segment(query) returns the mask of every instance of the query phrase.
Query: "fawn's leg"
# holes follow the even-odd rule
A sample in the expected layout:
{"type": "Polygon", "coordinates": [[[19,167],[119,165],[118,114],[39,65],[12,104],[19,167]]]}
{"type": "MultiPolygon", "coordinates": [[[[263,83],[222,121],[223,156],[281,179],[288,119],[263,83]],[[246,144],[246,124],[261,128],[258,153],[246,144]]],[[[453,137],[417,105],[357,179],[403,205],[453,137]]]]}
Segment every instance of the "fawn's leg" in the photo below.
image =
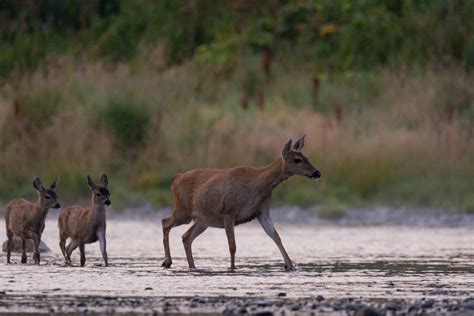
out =
{"type": "Polygon", "coordinates": [[[66,244],[67,236],[63,235],[65,234],[60,233],[60,238],[59,236],[60,241],[59,242],[59,246],[60,248],[66,263],[68,262],[66,247],[66,244]]]}
{"type": "Polygon", "coordinates": [[[79,243],[80,257],[80,262],[82,268],[84,266],[86,261],[85,254],[85,244],[82,242],[79,243]]]}
{"type": "Polygon", "coordinates": [[[102,230],[98,232],[98,237],[100,245],[100,248],[105,265],[106,266],[108,266],[108,258],[106,248],[106,243],[105,230],[102,231],[102,230]]]}
{"type": "Polygon", "coordinates": [[[279,236],[279,235],[274,227],[274,225],[270,215],[269,209],[261,212],[257,218],[259,222],[268,236],[273,240],[278,247],[284,259],[285,263],[285,270],[287,271],[296,270],[284,247],[279,236]]]}
{"type": "Polygon", "coordinates": [[[39,236],[35,233],[30,231],[29,236],[33,241],[34,246],[34,250],[33,257],[35,264],[39,264],[40,263],[40,259],[39,244],[40,240],[39,236]]]}
{"type": "Polygon", "coordinates": [[[197,221],[193,223],[193,224],[183,235],[182,237],[183,243],[185,250],[188,263],[189,269],[196,269],[195,267],[193,258],[192,253],[192,248],[191,248],[193,240],[201,234],[207,229],[207,226],[197,221]]]}
{"type": "Polygon", "coordinates": [[[230,271],[234,271],[235,269],[235,260],[236,246],[234,230],[235,222],[233,217],[229,216],[225,215],[227,216],[224,216],[224,226],[228,241],[230,254],[231,258],[231,265],[229,269],[230,271]]]}
{"type": "Polygon", "coordinates": [[[11,252],[13,245],[13,239],[14,235],[12,231],[7,230],[7,239],[8,237],[7,244],[7,263],[10,263],[11,253],[11,252]]]}
{"type": "Polygon", "coordinates": [[[24,236],[21,237],[22,241],[22,250],[21,263],[27,263],[26,246],[26,240],[24,236]]]}
{"type": "Polygon", "coordinates": [[[71,239],[70,243],[67,245],[66,249],[66,253],[67,257],[66,259],[69,263],[73,262],[71,260],[71,255],[74,250],[79,246],[79,243],[75,240],[71,239]]]}

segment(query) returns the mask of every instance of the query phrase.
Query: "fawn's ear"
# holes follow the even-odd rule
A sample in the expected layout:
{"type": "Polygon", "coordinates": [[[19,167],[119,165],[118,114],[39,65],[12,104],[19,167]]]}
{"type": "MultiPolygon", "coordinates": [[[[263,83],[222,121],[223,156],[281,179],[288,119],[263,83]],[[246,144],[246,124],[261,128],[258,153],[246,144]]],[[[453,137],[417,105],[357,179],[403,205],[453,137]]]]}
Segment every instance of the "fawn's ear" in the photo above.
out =
{"type": "Polygon", "coordinates": [[[283,149],[282,150],[281,154],[283,159],[285,160],[289,157],[288,156],[291,151],[292,140],[290,139],[285,145],[283,149]]]}
{"type": "Polygon", "coordinates": [[[100,179],[100,184],[104,187],[108,187],[108,178],[106,174],[103,174],[100,179]]]}
{"type": "Polygon", "coordinates": [[[87,177],[87,182],[90,189],[92,190],[97,187],[96,186],[96,185],[92,179],[88,174],[87,177]]]}
{"type": "Polygon", "coordinates": [[[306,134],[304,135],[294,144],[293,149],[293,150],[297,151],[301,151],[302,150],[304,146],[304,142],[306,134]]]}
{"type": "Polygon", "coordinates": [[[56,189],[59,179],[59,177],[55,180],[54,181],[50,186],[50,190],[51,189],[54,191],[56,189]]]}
{"type": "Polygon", "coordinates": [[[43,191],[42,181],[37,177],[35,175],[33,182],[33,186],[36,190],[38,193],[42,191],[43,191]]]}

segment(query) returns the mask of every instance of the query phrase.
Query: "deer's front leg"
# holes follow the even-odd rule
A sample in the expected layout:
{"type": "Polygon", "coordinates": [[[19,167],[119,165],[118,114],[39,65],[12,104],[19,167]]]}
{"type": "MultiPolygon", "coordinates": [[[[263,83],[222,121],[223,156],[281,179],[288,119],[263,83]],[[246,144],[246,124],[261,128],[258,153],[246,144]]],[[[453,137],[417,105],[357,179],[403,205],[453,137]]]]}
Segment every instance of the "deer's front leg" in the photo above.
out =
{"type": "Polygon", "coordinates": [[[34,247],[33,259],[34,259],[35,264],[39,264],[40,262],[40,256],[39,247],[40,237],[35,232],[31,232],[31,231],[27,233],[28,238],[32,239],[34,247]]]}
{"type": "Polygon", "coordinates": [[[14,233],[8,230],[7,231],[7,239],[8,237],[7,246],[7,263],[10,264],[11,252],[13,245],[13,239],[14,233]]]}
{"type": "Polygon", "coordinates": [[[235,269],[235,260],[236,246],[234,230],[235,222],[234,217],[233,217],[226,215],[224,217],[224,226],[226,233],[228,241],[230,254],[231,258],[231,262],[230,271],[234,271],[235,269]]]}
{"type": "Polygon", "coordinates": [[[85,252],[85,246],[84,242],[80,241],[79,243],[80,257],[80,261],[81,267],[84,267],[86,261],[85,252]]]}
{"type": "Polygon", "coordinates": [[[106,248],[106,243],[105,230],[98,232],[98,236],[100,247],[100,248],[104,262],[106,267],[108,266],[108,258],[106,248]]]}
{"type": "Polygon", "coordinates": [[[23,235],[22,237],[22,250],[21,263],[23,264],[27,263],[26,246],[26,239],[23,235]]]}
{"type": "Polygon", "coordinates": [[[285,263],[285,270],[288,271],[295,270],[295,268],[285,249],[277,232],[275,228],[268,209],[261,212],[257,218],[259,222],[268,236],[274,240],[280,251],[284,259],[285,263]]]}

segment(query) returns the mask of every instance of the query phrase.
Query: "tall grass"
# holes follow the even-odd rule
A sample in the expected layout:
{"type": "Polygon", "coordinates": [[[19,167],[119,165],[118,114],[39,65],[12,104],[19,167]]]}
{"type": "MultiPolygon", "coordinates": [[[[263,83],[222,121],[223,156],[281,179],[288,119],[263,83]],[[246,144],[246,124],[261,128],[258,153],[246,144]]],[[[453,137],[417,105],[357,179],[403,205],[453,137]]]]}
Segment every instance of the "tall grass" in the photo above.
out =
{"type": "Polygon", "coordinates": [[[94,62],[61,59],[38,70],[30,76],[22,77],[0,88],[0,194],[3,199],[32,193],[31,180],[34,175],[49,179],[61,175],[60,196],[67,200],[74,200],[87,194],[85,174],[109,173],[112,193],[119,207],[125,203],[142,203],[147,199],[161,205],[170,203],[170,183],[174,173],[201,167],[224,168],[242,164],[262,166],[278,159],[281,148],[288,139],[307,134],[305,153],[322,172],[323,180],[317,183],[301,178],[292,178],[277,189],[275,199],[277,203],[292,203],[304,205],[386,203],[400,205],[411,204],[471,211],[473,198],[472,183],[474,152],[473,124],[474,110],[474,78],[460,70],[379,70],[368,73],[335,73],[330,76],[323,74],[318,99],[312,101],[311,78],[315,74],[303,66],[289,67],[280,62],[265,87],[266,103],[264,112],[252,104],[248,110],[241,109],[242,76],[210,78],[204,67],[192,62],[164,69],[148,66],[147,59],[114,66],[94,62]],[[338,119],[334,112],[335,103],[340,105],[342,116],[338,119]]]}

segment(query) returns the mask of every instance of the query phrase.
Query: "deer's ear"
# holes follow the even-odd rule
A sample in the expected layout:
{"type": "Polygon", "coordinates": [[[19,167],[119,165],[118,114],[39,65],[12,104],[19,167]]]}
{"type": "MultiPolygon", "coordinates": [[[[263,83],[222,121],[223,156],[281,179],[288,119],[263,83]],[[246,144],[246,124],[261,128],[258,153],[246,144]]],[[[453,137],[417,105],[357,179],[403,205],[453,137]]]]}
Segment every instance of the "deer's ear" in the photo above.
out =
{"type": "Polygon", "coordinates": [[[88,174],[87,176],[87,182],[90,189],[93,190],[96,186],[94,182],[90,176],[88,174]]]}
{"type": "Polygon", "coordinates": [[[50,186],[50,190],[51,189],[54,191],[56,188],[59,180],[59,176],[50,186]]]}
{"type": "Polygon", "coordinates": [[[103,174],[100,179],[100,184],[104,187],[108,187],[108,178],[106,174],[103,174]]]}
{"type": "Polygon", "coordinates": [[[291,151],[292,140],[290,139],[285,145],[281,152],[282,158],[286,160],[287,159],[289,154],[291,151]]]}
{"type": "Polygon", "coordinates": [[[306,134],[304,135],[294,144],[293,149],[293,150],[297,151],[301,151],[302,150],[304,146],[304,142],[306,134]]]}
{"type": "Polygon", "coordinates": [[[35,191],[41,192],[43,189],[42,182],[39,178],[35,176],[33,182],[33,187],[37,190],[35,191]]]}

